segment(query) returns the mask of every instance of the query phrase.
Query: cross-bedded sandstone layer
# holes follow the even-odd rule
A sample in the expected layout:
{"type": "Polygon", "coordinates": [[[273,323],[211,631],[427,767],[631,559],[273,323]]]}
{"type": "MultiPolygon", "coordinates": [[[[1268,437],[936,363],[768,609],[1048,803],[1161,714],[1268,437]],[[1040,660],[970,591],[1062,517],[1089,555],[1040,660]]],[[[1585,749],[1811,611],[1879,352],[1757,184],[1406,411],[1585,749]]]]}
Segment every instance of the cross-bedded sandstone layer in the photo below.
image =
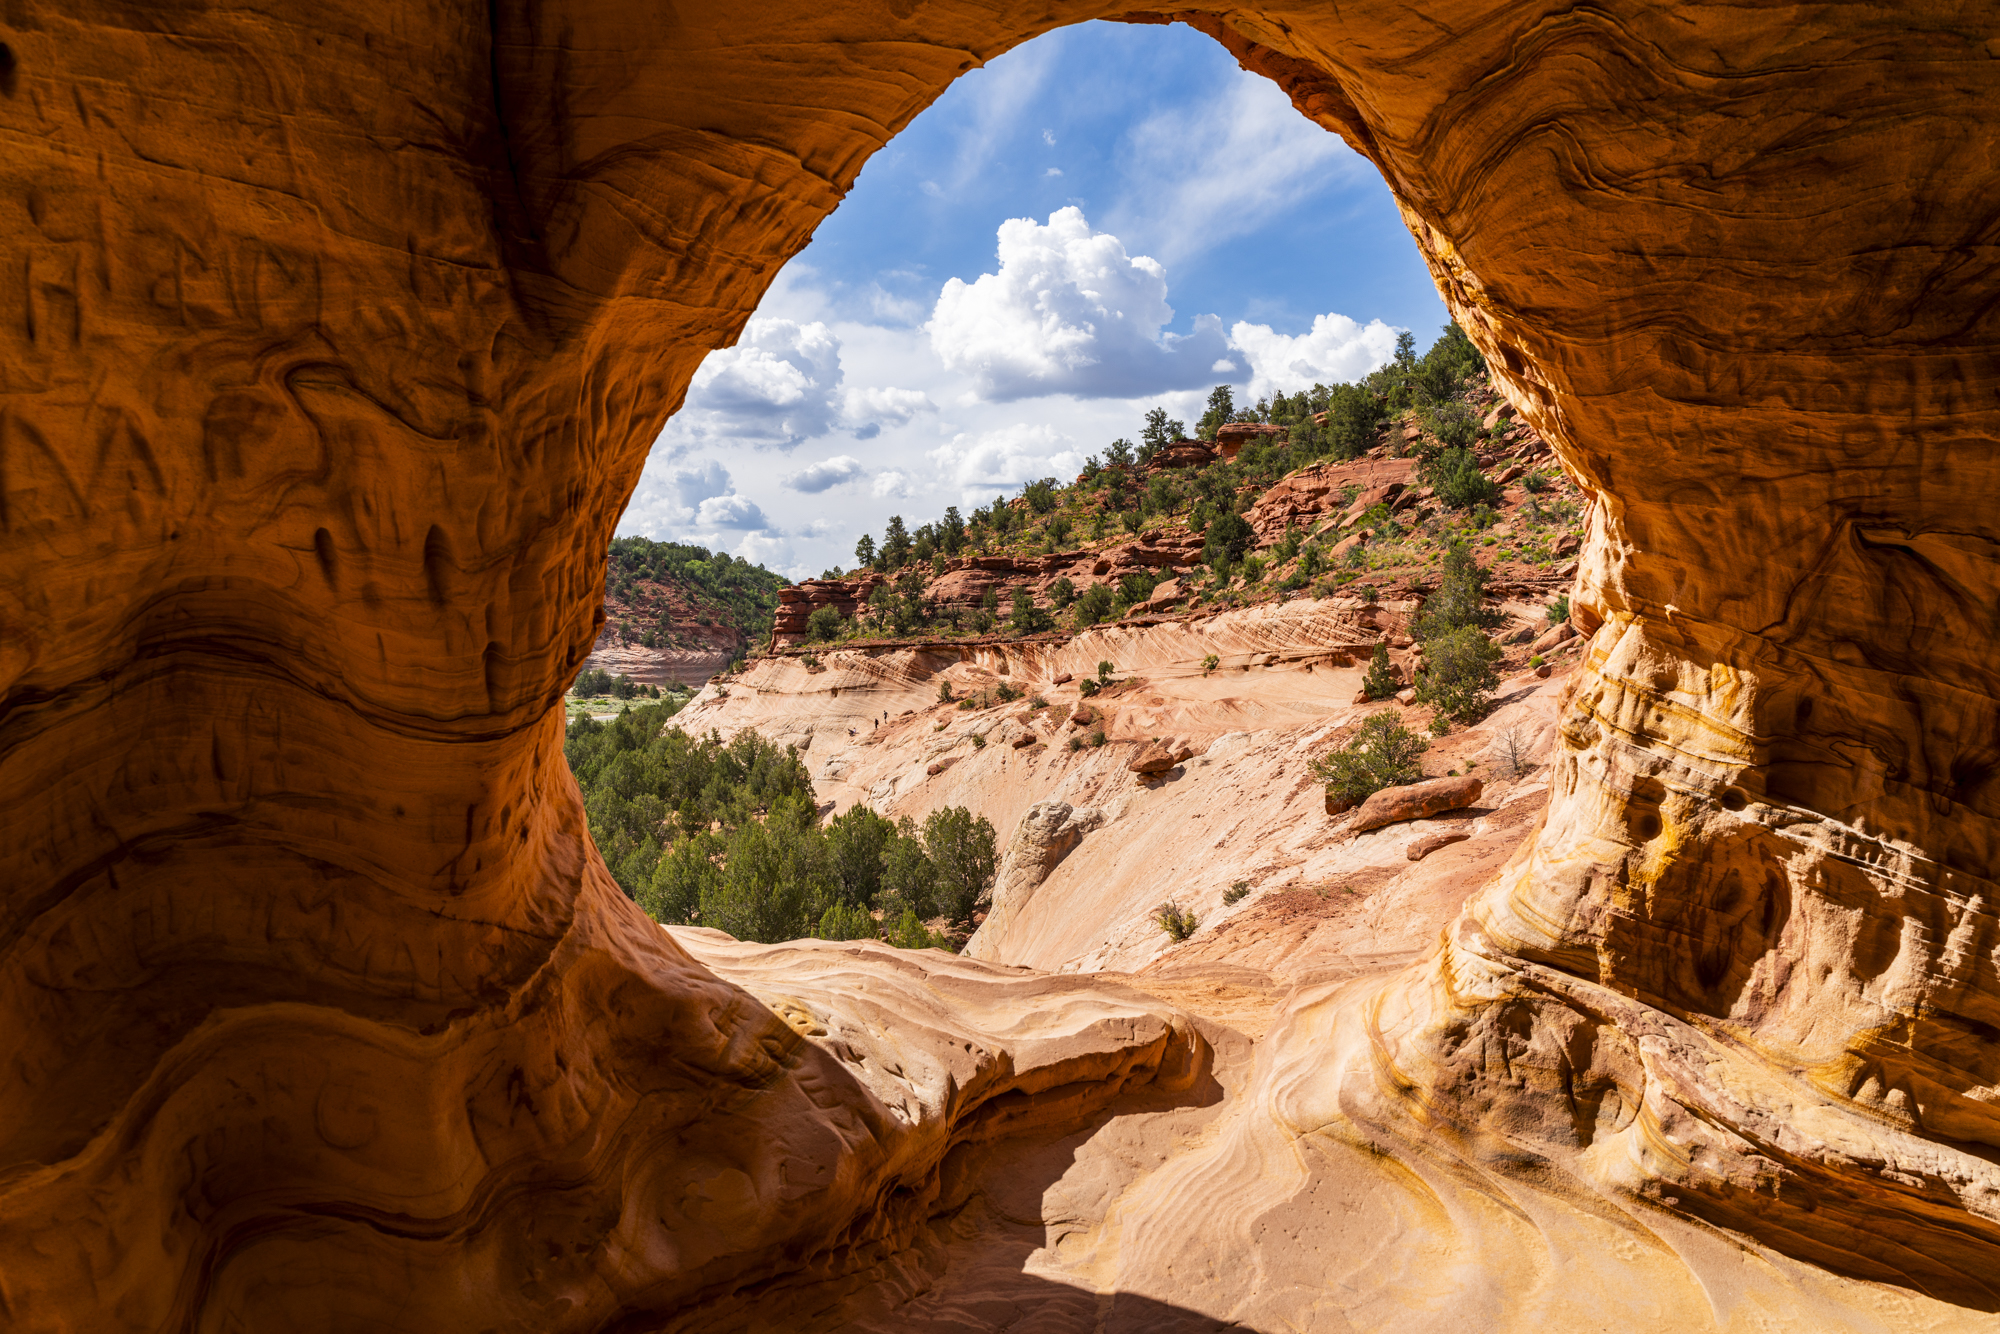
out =
{"type": "MultiPolygon", "coordinates": [[[[876,150],[962,71],[1061,22],[1179,16],[1215,36],[1383,170],[1446,295],[1519,406],[1599,499],[1576,600],[1594,633],[1545,827],[1424,967],[1269,1039],[1303,1078],[1271,1123],[1416,1159],[1448,1142],[1457,1162],[1523,1171],[1718,1224],[1803,1259],[1990,1311],[1999,1217],[2000,985],[1992,904],[2000,713],[1995,707],[1996,157],[2000,55],[1988,13],[1879,4],[1778,8],[1374,1],[1155,14],[1109,0],[647,6],[617,3],[206,6],[17,0],[0,15],[0,307],[0,1014],[0,1306],[18,1329],[603,1327],[676,1310],[785,1267],[838,1267],[913,1217],[984,1104],[953,1072],[905,1123],[825,1045],[649,927],[607,883],[558,755],[558,694],[596,637],[603,546],[661,420],[876,150]]],[[[1076,1000],[1066,1070],[1102,1093],[1195,1063],[1199,1044],[1169,1016],[1110,990],[1076,1000]]],[[[951,1012],[923,1047],[993,1096],[1038,1101],[1015,1024],[951,1012]]],[[[1021,1014],[1046,1005],[1034,981],[973,972],[954,987],[1009,989],[1021,1014]]]]}

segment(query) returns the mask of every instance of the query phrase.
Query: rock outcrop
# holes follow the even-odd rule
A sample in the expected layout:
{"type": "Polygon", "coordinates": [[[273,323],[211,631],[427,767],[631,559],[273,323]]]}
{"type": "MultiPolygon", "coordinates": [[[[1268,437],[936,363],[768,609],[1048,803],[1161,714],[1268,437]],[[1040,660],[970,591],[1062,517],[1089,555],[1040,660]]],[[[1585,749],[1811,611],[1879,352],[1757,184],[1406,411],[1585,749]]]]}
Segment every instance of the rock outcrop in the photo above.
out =
{"type": "Polygon", "coordinates": [[[1349,825],[1350,832],[1360,833],[1396,823],[1420,819],[1470,806],[1482,794],[1483,782],[1476,777],[1446,777],[1387,788],[1370,795],[1358,808],[1349,825]]]}
{"type": "MultiPolygon", "coordinates": [[[[602,552],[661,423],[878,148],[961,73],[1061,22],[1163,15],[1124,3],[583,4],[205,7],[22,0],[0,28],[5,323],[0,321],[0,1015],[0,1272],[17,1329],[771,1327],[815,1320],[811,1278],[921,1287],[918,1236],[953,1149],[1024,1123],[1046,1140],[1095,1123],[1099,1082],[1214,1103],[1175,1019],[1112,988],[1009,977],[979,1021],[949,1016],[910,1038],[948,1085],[894,1101],[836,1049],[868,1002],[858,981],[789,1009],[646,922],[606,877],[561,760],[560,693],[599,635],[602,552]],[[1042,1064],[1033,1041],[1074,1004],[1107,1022],[1042,1064]],[[951,1045],[972,1044],[986,1081],[962,1097],[951,1045]]],[[[1595,497],[1572,602],[1586,662],[1566,701],[1546,820],[1430,957],[1385,984],[1300,989],[1220,1133],[1096,1211],[1064,1280],[1149,1319],[1275,1327],[1427,1311],[1497,1329],[1750,1323],[1777,1305],[1818,1329],[1951,1324],[2000,1307],[2000,988],[1992,907],[2000,819],[2000,544],[1993,156],[2000,83],[1989,24],[1951,9],[1357,3],[1180,12],[1382,171],[1445,297],[1513,403],[1595,497]]],[[[864,948],[840,965],[874,988],[908,963],[864,948]]]]}
{"type": "Polygon", "coordinates": [[[1135,774],[1148,777],[1164,774],[1191,757],[1193,751],[1185,746],[1177,746],[1155,739],[1148,742],[1127,765],[1128,770],[1135,774]]]}
{"type": "Polygon", "coordinates": [[[999,960],[1003,957],[995,946],[995,940],[1003,937],[1036,891],[1061,861],[1082,841],[1084,835],[1102,825],[1104,814],[1095,807],[1074,808],[1067,802],[1051,798],[1030,807],[1017,826],[998,867],[986,919],[965,946],[965,953],[972,958],[999,960]]]}
{"type": "Polygon", "coordinates": [[[1245,445],[1254,441],[1271,442],[1282,440],[1287,435],[1287,428],[1281,425],[1241,422],[1224,424],[1216,429],[1215,444],[1222,458],[1226,460],[1234,460],[1245,445]]]}

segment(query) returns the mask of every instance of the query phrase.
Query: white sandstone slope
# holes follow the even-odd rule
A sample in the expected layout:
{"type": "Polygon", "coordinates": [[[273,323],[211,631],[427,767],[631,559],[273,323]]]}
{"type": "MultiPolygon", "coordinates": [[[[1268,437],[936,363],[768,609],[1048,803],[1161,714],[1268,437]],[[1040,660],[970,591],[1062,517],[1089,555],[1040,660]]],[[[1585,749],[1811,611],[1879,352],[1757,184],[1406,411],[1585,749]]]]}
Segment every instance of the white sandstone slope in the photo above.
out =
{"type": "Polygon", "coordinates": [[[798,658],[763,659],[735,680],[706,688],[676,720],[690,730],[750,728],[801,748],[822,803],[865,803],[890,818],[961,804],[990,819],[1006,851],[992,915],[967,948],[974,957],[1058,972],[1135,971],[1170,957],[1236,963],[1286,975],[1352,954],[1393,962],[1415,956],[1473,887],[1524,834],[1542,800],[1534,771],[1517,781],[1483,752],[1510,730],[1524,755],[1546,757],[1561,678],[1508,681],[1495,713],[1478,727],[1433,743],[1425,771],[1472,768],[1489,782],[1475,810],[1346,838],[1306,766],[1371,712],[1394,705],[1355,703],[1370,640],[1397,632],[1410,609],[1332,600],[1243,609],[1196,621],[1097,628],[1064,645],[1024,644],[950,650],[830,650],[814,671],[798,658]],[[1140,778],[1126,766],[1155,737],[1193,752],[1186,761],[1156,778],[1140,778]],[[1193,939],[1176,947],[1151,920],[1168,898],[1201,918],[1193,939]],[[1409,844],[1443,826],[1481,835],[1410,862],[1409,844]],[[1092,673],[1107,660],[1125,683],[1084,702],[1073,678],[1092,673]],[[1055,803],[1070,810],[1044,833],[1063,847],[1013,846],[1055,803]],[[1015,701],[968,709],[938,699],[941,680],[960,698],[1017,689],[1015,701]],[[1222,897],[1234,882],[1252,891],[1231,906],[1222,897]],[[1095,716],[1082,726],[1071,721],[1081,703],[1095,716]]]}

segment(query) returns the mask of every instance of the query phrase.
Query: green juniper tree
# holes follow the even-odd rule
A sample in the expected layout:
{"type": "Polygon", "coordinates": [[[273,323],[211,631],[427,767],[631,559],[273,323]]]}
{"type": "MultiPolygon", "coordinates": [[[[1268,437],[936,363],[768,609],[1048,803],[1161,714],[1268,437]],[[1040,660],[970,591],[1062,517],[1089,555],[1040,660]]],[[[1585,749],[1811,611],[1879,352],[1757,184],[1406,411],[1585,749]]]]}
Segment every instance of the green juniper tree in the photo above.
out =
{"type": "Polygon", "coordinates": [[[1318,757],[1308,768],[1312,776],[1325,785],[1329,797],[1344,805],[1358,804],[1377,791],[1414,782],[1422,776],[1418,761],[1430,743],[1401,725],[1393,709],[1371,715],[1345,746],[1318,757]]]}

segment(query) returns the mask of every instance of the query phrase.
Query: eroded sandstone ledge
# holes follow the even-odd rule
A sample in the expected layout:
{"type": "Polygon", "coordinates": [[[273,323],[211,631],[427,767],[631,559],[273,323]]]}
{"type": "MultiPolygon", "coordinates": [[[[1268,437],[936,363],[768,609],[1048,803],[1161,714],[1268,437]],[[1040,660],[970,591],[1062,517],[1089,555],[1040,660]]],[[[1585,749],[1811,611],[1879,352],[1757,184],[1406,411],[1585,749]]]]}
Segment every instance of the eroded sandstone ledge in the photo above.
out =
{"type": "MultiPolygon", "coordinates": [[[[1448,299],[1524,412],[1598,498],[1576,600],[1594,638],[1564,719],[1561,779],[1539,837],[1419,969],[1274,1029],[1265,1121],[1230,1142],[1282,1157],[1316,1135],[1405,1159],[1442,1199],[1473,1170],[1561,1177],[1560,1197],[1721,1225],[1754,1246],[1982,1311],[1995,1308],[2000,990],[1991,902],[2000,739],[1995,697],[1995,138],[2000,68],[1985,18],[1866,3],[1822,10],[1394,2],[1146,14],[1119,4],[908,3],[225,8],[26,0],[0,26],[5,325],[0,326],[0,1010],[7,1018],[0,1106],[0,1300],[17,1329],[633,1327],[786,1264],[838,1266],[897,1189],[928,1190],[959,1121],[917,1136],[757,997],[699,965],[632,911],[601,873],[558,753],[557,695],[596,637],[602,549],[660,422],[877,148],[962,71],[1063,21],[1179,17],[1210,32],[1383,170],[1448,299]]],[[[1164,1241],[1129,1251],[1126,1283],[1185,1309],[1304,1319],[1232,1284],[1176,1287],[1164,1241]]],[[[1143,1083],[1183,1030],[1142,1004],[1090,1059],[1143,1083]]],[[[954,1018],[934,1032],[1017,1069],[1011,1038],[954,1018]]],[[[1395,1291],[1444,1302],[1433,1275],[1395,1291]]]]}

